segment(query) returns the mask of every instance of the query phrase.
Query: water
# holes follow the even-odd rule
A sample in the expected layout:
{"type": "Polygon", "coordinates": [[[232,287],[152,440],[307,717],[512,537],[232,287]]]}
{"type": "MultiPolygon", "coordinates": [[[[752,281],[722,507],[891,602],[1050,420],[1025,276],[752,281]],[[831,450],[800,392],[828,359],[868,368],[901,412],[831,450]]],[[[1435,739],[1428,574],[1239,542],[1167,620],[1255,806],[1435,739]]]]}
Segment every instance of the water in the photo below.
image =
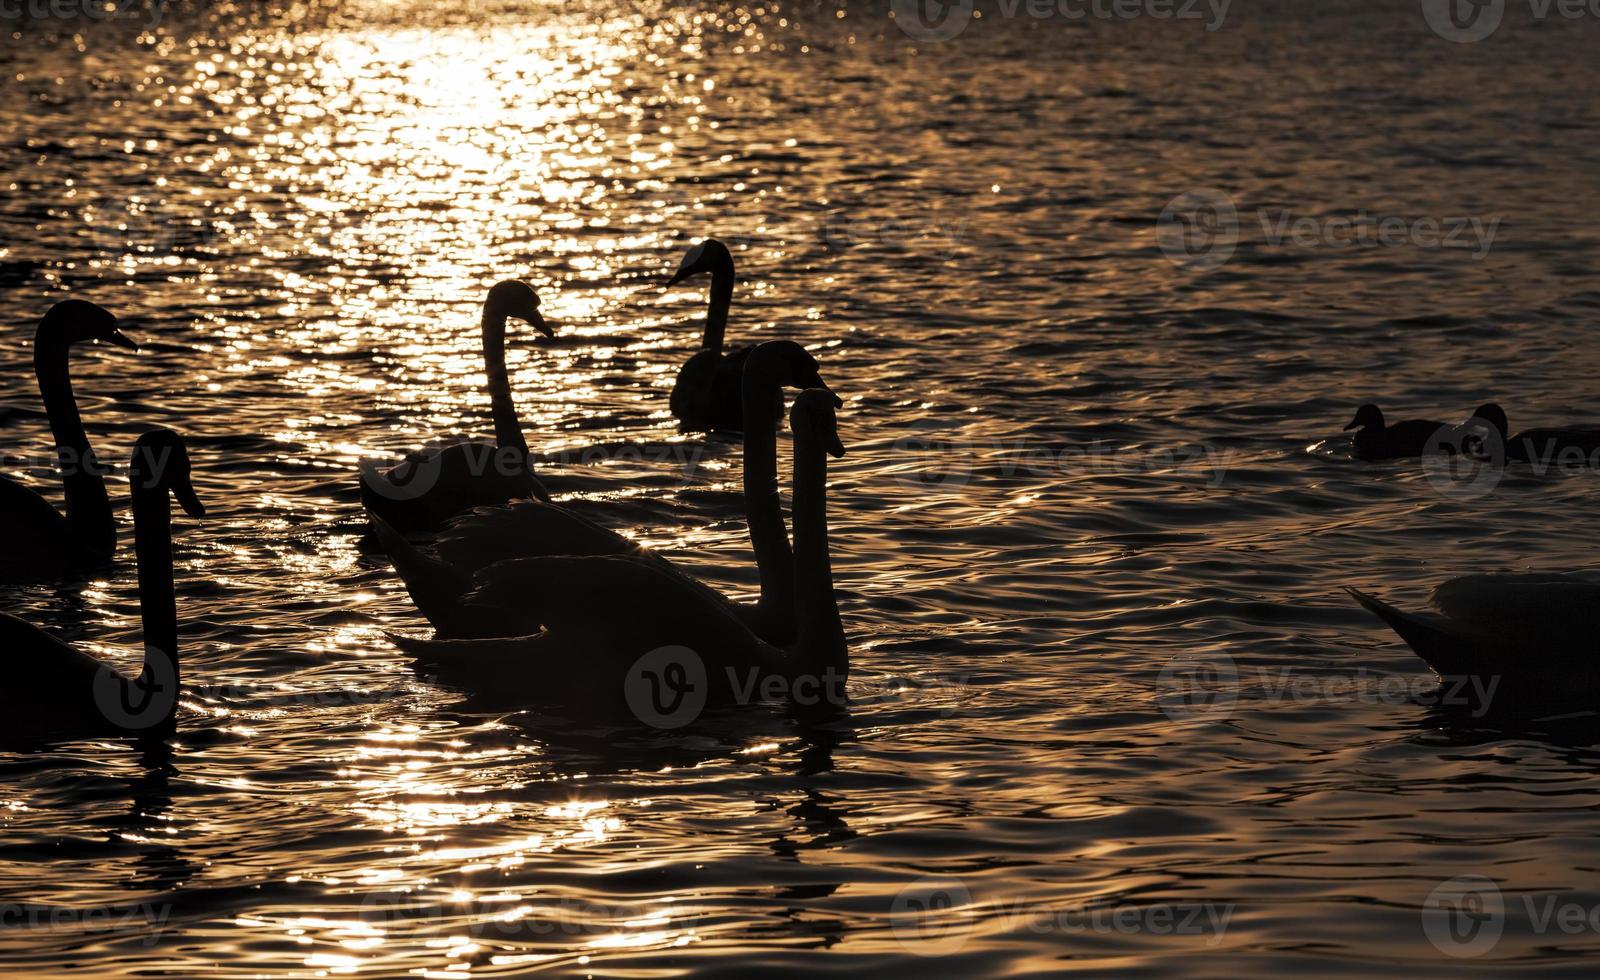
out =
{"type": "MultiPolygon", "coordinates": [[[[1596,532],[1594,475],[1508,472],[1493,487],[1350,457],[1339,431],[1363,400],[1401,417],[1460,417],[1492,397],[1519,427],[1591,419],[1596,287],[1597,17],[1536,19],[1517,3],[1489,41],[1451,44],[1400,0],[1306,5],[1237,1],[1223,23],[985,16],[949,42],[913,42],[877,7],[353,4],[262,13],[173,7],[152,34],[130,19],[5,25],[0,274],[5,293],[0,395],[9,472],[60,493],[37,460],[49,443],[29,365],[32,324],[60,296],[88,296],[128,318],[146,353],[88,350],[75,361],[81,403],[103,457],[123,460],[138,432],[164,423],[188,434],[208,517],[178,522],[179,602],[193,717],[167,754],[104,739],[0,750],[0,959],[11,973],[92,976],[751,976],[757,969],[1014,976],[1067,972],[1279,976],[1286,971],[1584,973],[1600,931],[1551,925],[1543,909],[1593,909],[1600,728],[1581,719],[1509,726],[1433,707],[1423,665],[1338,590],[1356,584],[1408,605],[1461,571],[1585,568],[1596,532]],[[752,590],[732,444],[677,434],[665,409],[673,371],[695,344],[705,282],[662,288],[687,244],[711,233],[732,242],[741,269],[731,340],[794,337],[815,349],[838,392],[847,458],[831,468],[836,581],[854,658],[850,711],[822,722],[770,705],[710,716],[677,733],[472,710],[460,693],[415,672],[384,635],[427,631],[385,560],[364,554],[354,470],[449,432],[489,432],[476,347],[476,308],[488,283],[520,275],[539,288],[559,341],[513,344],[514,378],[530,441],[561,472],[593,475],[639,537],[736,592],[752,590]],[[1157,219],[1179,195],[1235,209],[1237,246],[1168,257],[1157,219]],[[1441,884],[1464,874],[1502,908],[1499,942],[1469,948],[1434,930],[1441,884]],[[1359,216],[1399,219],[1395,241],[1341,248],[1321,241],[1359,216]],[[1434,246],[1421,221],[1494,229],[1487,248],[1434,246]]],[[[6,591],[5,607],[127,667],[139,637],[131,562],[98,579],[6,591]]]]}

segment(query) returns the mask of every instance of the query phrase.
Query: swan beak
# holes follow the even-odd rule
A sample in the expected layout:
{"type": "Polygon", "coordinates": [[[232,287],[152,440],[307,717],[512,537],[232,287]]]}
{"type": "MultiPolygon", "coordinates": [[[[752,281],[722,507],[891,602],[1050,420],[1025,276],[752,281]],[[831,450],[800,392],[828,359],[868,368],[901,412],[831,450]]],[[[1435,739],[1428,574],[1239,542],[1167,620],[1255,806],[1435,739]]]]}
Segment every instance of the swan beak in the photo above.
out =
{"type": "Polygon", "coordinates": [[[192,486],[186,482],[172,486],[172,493],[186,513],[191,517],[198,519],[203,518],[206,512],[204,506],[198,498],[192,486]]]}
{"type": "Polygon", "coordinates": [[[546,337],[552,339],[556,336],[553,329],[536,310],[530,311],[526,319],[532,326],[546,337]]]}
{"type": "Polygon", "coordinates": [[[1351,423],[1344,427],[1344,431],[1349,431],[1360,427],[1360,423],[1357,421],[1352,421],[1351,423]]]}
{"type": "Polygon", "coordinates": [[[828,439],[827,451],[830,456],[836,459],[842,459],[846,454],[845,449],[837,434],[831,434],[828,439]]]}
{"type": "Polygon", "coordinates": [[[666,286],[669,288],[678,284],[693,275],[694,270],[686,268],[680,268],[669,280],[666,286]]]}
{"type": "Polygon", "coordinates": [[[111,343],[118,347],[136,352],[140,349],[138,344],[118,329],[113,328],[107,338],[111,343]]]}

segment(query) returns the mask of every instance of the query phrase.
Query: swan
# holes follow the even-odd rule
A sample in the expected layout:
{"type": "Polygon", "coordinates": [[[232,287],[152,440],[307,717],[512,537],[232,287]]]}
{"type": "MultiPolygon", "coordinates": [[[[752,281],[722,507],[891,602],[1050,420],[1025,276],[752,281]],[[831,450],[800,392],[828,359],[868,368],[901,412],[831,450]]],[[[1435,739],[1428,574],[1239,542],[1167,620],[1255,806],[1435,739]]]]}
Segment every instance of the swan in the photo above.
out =
{"type": "Polygon", "coordinates": [[[364,463],[359,479],[364,509],[403,531],[436,531],[450,518],[476,507],[500,505],[511,499],[549,499],[549,494],[532,472],[528,449],[512,396],[505,358],[506,321],[510,317],[521,318],[549,338],[554,334],[540,314],[538,296],[526,282],[507,279],[490,288],[482,309],[482,342],[495,429],[494,444],[471,441],[420,450],[385,472],[364,463]]]}
{"type": "Polygon", "coordinates": [[[0,686],[0,731],[166,734],[173,729],[178,690],[178,630],[173,575],[170,492],[188,514],[199,519],[205,513],[190,480],[190,460],[183,438],[169,429],[148,432],[137,441],[129,470],[145,660],[137,679],[9,614],[0,614],[0,647],[7,682],[0,686]]]}
{"type": "MultiPolygon", "coordinates": [[[[711,238],[689,249],[678,270],[667,283],[669,288],[694,275],[708,272],[712,279],[709,303],[701,349],[684,364],[678,373],[669,401],[670,410],[686,430],[740,432],[746,424],[740,380],[744,363],[753,347],[738,348],[728,355],[723,353],[725,333],[735,278],[734,262],[730,251],[722,241],[711,238]]],[[[781,418],[781,402],[773,417],[775,425],[781,418]]]]}
{"type": "MultiPolygon", "coordinates": [[[[508,559],[550,555],[629,555],[653,562],[669,574],[689,578],[666,560],[563,506],[537,501],[518,501],[500,507],[481,508],[450,522],[432,543],[431,554],[419,549],[377,515],[372,518],[379,536],[418,607],[442,636],[453,638],[527,635],[542,624],[524,604],[497,610],[463,605],[475,573],[508,559]]],[[[792,558],[776,481],[776,416],[786,387],[827,391],[815,358],[795,341],[772,341],[755,348],[745,364],[742,387],[747,414],[755,423],[744,432],[743,465],[745,507],[760,580],[760,597],[754,605],[734,603],[691,578],[709,597],[733,607],[735,614],[760,636],[781,643],[794,633],[792,558]]]]}
{"type": "MultiPolygon", "coordinates": [[[[1551,428],[1524,430],[1514,436],[1510,436],[1507,415],[1498,404],[1488,403],[1477,408],[1468,423],[1491,427],[1498,436],[1507,460],[1546,464],[1569,462],[1588,464],[1600,463],[1600,429],[1588,428],[1551,428]]],[[[1491,454],[1480,446],[1480,453],[1491,454]]]]}
{"type": "Polygon", "coordinates": [[[0,475],[0,580],[12,582],[35,581],[102,566],[112,558],[116,542],[116,526],[101,467],[93,455],[74,396],[69,371],[71,346],[84,341],[103,341],[134,352],[139,346],[119,330],[114,315],[94,303],[75,299],[58,302],[41,318],[36,331],[33,358],[37,380],[62,468],[66,508],[65,517],[36,491],[0,475]]]}
{"type": "Polygon", "coordinates": [[[703,667],[710,701],[748,700],[752,691],[772,691],[772,681],[792,692],[836,685],[840,697],[849,671],[848,647],[832,583],[825,501],[827,457],[843,457],[832,392],[808,389],[797,396],[790,416],[794,437],[794,558],[796,637],[787,644],[772,644],[753,633],[730,609],[684,578],[666,572],[658,563],[636,555],[548,556],[510,560],[480,572],[473,602],[490,606],[529,605],[546,630],[529,636],[493,639],[419,640],[396,636],[392,640],[411,657],[436,669],[443,679],[516,704],[569,703],[610,710],[632,703],[629,688],[645,681],[637,670],[646,660],[667,652],[681,669],[692,663],[703,667]]]}
{"type": "Polygon", "coordinates": [[[1589,576],[1552,573],[1499,573],[1462,576],[1438,585],[1429,600],[1434,612],[1405,612],[1355,588],[1346,590],[1365,608],[1391,627],[1442,680],[1458,683],[1471,678],[1479,690],[1514,697],[1536,696],[1543,699],[1600,695],[1600,662],[1595,655],[1595,637],[1600,631],[1600,582],[1589,576]]]}
{"type": "Polygon", "coordinates": [[[1423,420],[1410,420],[1387,425],[1380,409],[1374,403],[1360,406],[1352,422],[1345,427],[1346,431],[1357,429],[1353,442],[1357,457],[1367,460],[1395,459],[1422,456],[1430,443],[1442,430],[1450,429],[1445,423],[1423,420]]]}

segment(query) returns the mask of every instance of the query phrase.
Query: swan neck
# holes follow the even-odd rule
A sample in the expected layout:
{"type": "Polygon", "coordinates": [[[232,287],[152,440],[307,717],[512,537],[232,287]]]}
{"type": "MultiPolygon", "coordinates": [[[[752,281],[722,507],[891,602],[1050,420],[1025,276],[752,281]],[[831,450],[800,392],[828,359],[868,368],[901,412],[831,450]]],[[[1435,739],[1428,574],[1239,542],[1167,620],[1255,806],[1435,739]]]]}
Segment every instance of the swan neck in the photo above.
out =
{"type": "Polygon", "coordinates": [[[68,521],[86,547],[103,556],[109,556],[115,549],[115,522],[104,480],[104,470],[98,463],[90,446],[75,398],[69,371],[70,342],[48,327],[41,326],[35,338],[34,365],[42,401],[45,407],[62,473],[68,521]]]}
{"type": "MultiPolygon", "coordinates": [[[[148,486],[149,480],[134,475],[130,480],[135,529],[135,545],[142,625],[145,649],[144,671],[141,680],[147,682],[179,684],[178,631],[173,569],[170,499],[165,485],[148,486]]],[[[170,696],[165,699],[175,710],[177,698],[170,696]]]]}
{"type": "Polygon", "coordinates": [[[713,268],[708,310],[702,345],[703,349],[720,353],[723,349],[735,278],[731,257],[726,263],[720,263],[713,268]]]}
{"type": "Polygon", "coordinates": [[[744,495],[751,543],[757,562],[760,585],[759,607],[768,621],[792,625],[795,611],[794,566],[790,543],[782,512],[777,482],[776,414],[778,410],[778,392],[770,385],[753,380],[753,372],[747,370],[744,377],[743,394],[744,425],[743,468],[744,495]]]}
{"type": "Polygon", "coordinates": [[[483,313],[482,324],[483,349],[497,446],[515,450],[526,460],[528,449],[512,395],[505,355],[507,315],[486,305],[483,313]]]}
{"type": "Polygon", "coordinates": [[[823,674],[831,671],[841,681],[848,676],[849,665],[845,638],[835,595],[832,577],[825,501],[827,458],[821,446],[815,440],[796,434],[793,508],[797,610],[799,626],[798,647],[806,662],[805,667],[823,674]]]}

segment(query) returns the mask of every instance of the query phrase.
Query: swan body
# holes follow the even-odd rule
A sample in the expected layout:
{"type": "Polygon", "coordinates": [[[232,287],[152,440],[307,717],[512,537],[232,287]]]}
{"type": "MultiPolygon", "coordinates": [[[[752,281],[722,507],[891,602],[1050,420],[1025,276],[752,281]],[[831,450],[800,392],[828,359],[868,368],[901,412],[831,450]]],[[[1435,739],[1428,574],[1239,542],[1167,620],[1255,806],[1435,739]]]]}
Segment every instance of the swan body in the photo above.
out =
{"type": "Polygon", "coordinates": [[[190,461],[182,437],[169,430],[156,430],[138,439],[129,473],[135,522],[135,540],[145,652],[144,668],[137,678],[128,677],[107,664],[16,617],[0,613],[0,667],[7,680],[0,688],[0,733],[129,733],[163,735],[173,729],[179,684],[176,606],[173,579],[170,493],[192,517],[205,513],[190,483],[190,461]]]}
{"type": "MultiPolygon", "coordinates": [[[[1510,435],[1507,415],[1498,404],[1490,403],[1478,408],[1469,423],[1480,429],[1486,425],[1498,436],[1506,460],[1545,464],[1575,463],[1592,465],[1600,463],[1600,428],[1546,428],[1525,430],[1514,435],[1510,435]]],[[[1493,448],[1483,447],[1479,452],[1493,455],[1493,448]]]]}
{"type": "Polygon", "coordinates": [[[516,602],[498,610],[466,604],[476,574],[495,575],[487,569],[509,560],[542,556],[628,556],[691,583],[703,600],[719,602],[761,637],[781,643],[794,635],[793,561],[777,488],[775,426],[766,418],[787,387],[827,391],[814,356],[792,341],[772,341],[757,348],[748,359],[742,383],[750,417],[761,421],[744,432],[744,489],[751,539],[761,579],[760,599],[753,605],[734,602],[623,536],[561,506],[539,501],[516,501],[500,507],[479,508],[448,523],[428,549],[418,548],[375,513],[372,522],[419,609],[441,635],[449,638],[518,636],[533,633],[543,624],[534,605],[516,602]]]}
{"type": "Polygon", "coordinates": [[[1410,420],[1387,425],[1380,409],[1371,403],[1360,406],[1354,419],[1345,429],[1356,429],[1353,443],[1356,454],[1360,459],[1375,460],[1408,458],[1422,456],[1439,434],[1451,428],[1444,423],[1427,420],[1410,420]]]}
{"type": "Polygon", "coordinates": [[[528,449],[512,397],[505,357],[506,322],[511,316],[524,320],[549,338],[554,333],[540,315],[537,295],[525,282],[507,279],[490,289],[482,311],[483,348],[496,435],[494,444],[474,441],[427,448],[412,454],[388,471],[364,466],[359,480],[364,509],[378,515],[392,527],[406,531],[437,531],[448,519],[481,506],[496,506],[514,499],[549,499],[549,494],[533,474],[528,449]]]}
{"type": "Polygon", "coordinates": [[[139,347],[118,328],[115,316],[97,305],[81,300],[67,300],[53,306],[38,323],[34,348],[35,371],[63,473],[66,510],[65,516],[34,490],[0,475],[0,581],[13,582],[37,581],[96,568],[108,562],[115,551],[116,526],[103,475],[87,439],[71,385],[69,363],[71,347],[86,341],[102,341],[136,352],[139,347]]]}
{"type": "MultiPolygon", "coordinates": [[[[733,258],[725,244],[715,239],[707,239],[687,252],[678,270],[668,282],[669,287],[697,274],[709,273],[712,281],[707,316],[700,350],[680,368],[669,401],[670,411],[687,431],[744,431],[746,421],[742,391],[742,371],[753,348],[745,347],[724,353],[724,340],[735,277],[733,258]]],[[[774,424],[781,419],[781,402],[773,414],[774,424]]]]}
{"type": "Polygon", "coordinates": [[[1442,583],[1429,598],[1432,611],[1405,612],[1360,591],[1348,590],[1359,603],[1391,627],[1441,679],[1480,678],[1479,688],[1520,696],[1533,695],[1545,698],[1600,694],[1600,653],[1596,642],[1600,635],[1600,581],[1568,573],[1473,574],[1442,583]]]}
{"type": "Polygon", "coordinates": [[[530,636],[494,639],[426,641],[394,638],[401,648],[447,680],[518,704],[577,703],[600,709],[621,707],[641,656],[669,647],[686,648],[705,669],[710,701],[724,702],[767,687],[756,682],[775,678],[797,690],[799,679],[843,685],[849,670],[847,646],[833,590],[825,513],[826,455],[841,457],[844,450],[838,439],[834,395],[824,390],[807,390],[797,397],[791,418],[795,436],[795,598],[797,634],[789,644],[771,644],[755,634],[728,606],[650,558],[636,555],[554,556],[516,559],[479,572],[471,602],[489,606],[531,605],[546,629],[530,636]]]}

